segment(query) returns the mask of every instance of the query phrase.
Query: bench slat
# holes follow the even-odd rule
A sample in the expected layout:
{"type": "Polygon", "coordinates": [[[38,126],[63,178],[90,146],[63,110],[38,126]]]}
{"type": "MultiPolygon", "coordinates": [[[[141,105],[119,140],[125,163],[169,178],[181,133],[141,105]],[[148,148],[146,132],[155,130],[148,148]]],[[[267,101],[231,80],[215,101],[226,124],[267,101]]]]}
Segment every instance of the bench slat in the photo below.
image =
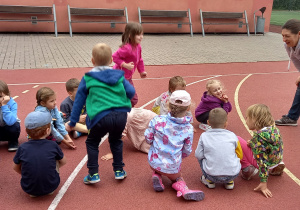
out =
{"type": "Polygon", "coordinates": [[[234,12],[236,13],[222,12],[202,12],[203,18],[208,18],[225,19],[236,19],[234,18],[238,19],[243,18],[243,13],[238,13],[234,12]]]}
{"type": "Polygon", "coordinates": [[[114,9],[102,9],[84,8],[70,8],[70,13],[73,15],[80,15],[97,16],[124,16],[124,10],[114,9]]]}
{"type": "Polygon", "coordinates": [[[144,17],[188,17],[187,15],[187,11],[174,11],[168,10],[170,11],[166,10],[140,10],[141,16],[144,17]]]}
{"type": "Polygon", "coordinates": [[[18,6],[4,5],[0,5],[0,13],[7,13],[24,14],[52,14],[52,7],[48,7],[32,6],[18,6]]]}

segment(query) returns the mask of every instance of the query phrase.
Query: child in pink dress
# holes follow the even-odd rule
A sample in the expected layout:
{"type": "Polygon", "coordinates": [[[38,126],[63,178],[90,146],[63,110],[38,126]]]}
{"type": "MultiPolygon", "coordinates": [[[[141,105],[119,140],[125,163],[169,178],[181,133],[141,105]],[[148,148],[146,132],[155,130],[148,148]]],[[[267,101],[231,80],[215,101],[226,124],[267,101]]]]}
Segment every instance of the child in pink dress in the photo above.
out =
{"type": "MultiPolygon", "coordinates": [[[[125,77],[133,86],[132,77],[136,69],[137,69],[140,74],[140,78],[147,78],[147,73],[144,69],[144,63],[142,57],[142,50],[140,44],[143,38],[143,31],[142,27],[139,23],[133,22],[126,24],[125,31],[122,36],[122,44],[118,50],[112,55],[115,65],[112,67],[115,69],[122,69],[125,73],[125,77]]],[[[131,98],[132,108],[136,105],[138,101],[138,97],[136,93],[132,99],[131,98]]]]}

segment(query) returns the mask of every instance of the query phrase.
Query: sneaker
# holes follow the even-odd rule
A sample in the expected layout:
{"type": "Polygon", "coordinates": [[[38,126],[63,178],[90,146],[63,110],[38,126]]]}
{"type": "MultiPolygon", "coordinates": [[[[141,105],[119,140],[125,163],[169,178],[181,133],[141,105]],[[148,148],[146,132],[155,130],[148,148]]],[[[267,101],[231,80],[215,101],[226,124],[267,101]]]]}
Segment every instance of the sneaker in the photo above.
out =
{"type": "Polygon", "coordinates": [[[225,189],[230,190],[234,189],[234,181],[232,180],[231,182],[225,183],[225,189]]]}
{"type": "Polygon", "coordinates": [[[275,176],[281,176],[285,167],[285,164],[282,162],[281,162],[278,164],[279,165],[269,171],[269,174],[275,176]]]}
{"type": "Polygon", "coordinates": [[[18,143],[10,143],[9,141],[8,150],[10,152],[14,152],[18,150],[18,143]]]}
{"type": "Polygon", "coordinates": [[[73,138],[75,139],[79,138],[82,134],[81,132],[75,131],[73,133],[73,138]]]}
{"type": "Polygon", "coordinates": [[[255,175],[258,173],[258,169],[251,165],[247,167],[243,169],[242,170],[241,175],[243,179],[248,180],[249,180],[255,175]]]}
{"type": "Polygon", "coordinates": [[[297,121],[295,120],[290,119],[287,115],[283,115],[281,119],[275,121],[275,124],[281,126],[279,125],[284,126],[297,126],[297,121]]]}
{"type": "Polygon", "coordinates": [[[124,170],[120,171],[120,170],[116,171],[115,172],[115,179],[124,179],[127,175],[126,171],[124,170]]]}
{"type": "Polygon", "coordinates": [[[216,188],[215,187],[215,183],[207,179],[206,179],[204,175],[202,175],[200,179],[203,184],[205,185],[210,189],[216,188]]]}
{"type": "Polygon", "coordinates": [[[86,184],[93,184],[99,182],[100,182],[100,178],[98,173],[96,173],[92,176],[91,177],[89,173],[86,177],[85,176],[83,182],[86,184]]]}
{"type": "Polygon", "coordinates": [[[160,192],[164,191],[164,187],[165,188],[162,182],[162,180],[161,175],[154,172],[152,176],[153,187],[156,192],[160,192]]]}
{"type": "Polygon", "coordinates": [[[200,123],[199,126],[199,128],[205,131],[209,130],[210,128],[211,130],[211,126],[207,125],[209,124],[200,123]]]}

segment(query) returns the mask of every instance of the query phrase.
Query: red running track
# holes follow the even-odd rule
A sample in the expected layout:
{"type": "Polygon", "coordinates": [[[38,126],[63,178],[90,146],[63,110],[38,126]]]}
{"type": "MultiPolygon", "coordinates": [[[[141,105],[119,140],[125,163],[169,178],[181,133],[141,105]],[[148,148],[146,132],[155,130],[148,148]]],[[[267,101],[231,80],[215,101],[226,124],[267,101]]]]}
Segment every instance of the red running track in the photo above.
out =
{"type": "MultiPolygon", "coordinates": [[[[124,161],[128,177],[122,182],[115,180],[111,165],[112,161],[99,161],[101,182],[91,186],[83,185],[83,178],[87,173],[86,164],[80,169],[66,190],[59,201],[60,190],[74,170],[86,155],[85,142],[85,136],[75,140],[78,149],[72,150],[62,146],[63,151],[67,159],[67,165],[60,169],[61,183],[58,190],[52,195],[35,198],[31,198],[20,188],[20,175],[13,171],[12,167],[14,154],[7,151],[7,142],[0,142],[0,194],[1,204],[0,209],[48,209],[49,207],[59,209],[178,209],[182,208],[189,209],[203,208],[204,209],[299,209],[300,185],[285,173],[280,177],[269,177],[268,186],[273,194],[273,198],[266,199],[263,195],[252,190],[259,184],[259,176],[247,182],[240,177],[236,178],[234,190],[229,191],[224,189],[223,185],[219,185],[214,189],[208,189],[200,181],[201,171],[193,152],[182,164],[183,175],[190,189],[202,189],[205,194],[205,199],[200,202],[189,202],[176,197],[176,193],[171,187],[171,182],[164,178],[166,190],[160,194],[153,191],[151,181],[151,172],[147,160],[147,155],[138,151],[125,140],[124,147],[124,161]]],[[[276,119],[287,112],[291,105],[295,90],[294,82],[298,74],[293,67],[290,73],[286,71],[287,62],[260,62],[256,63],[238,63],[158,66],[145,66],[148,73],[148,79],[139,79],[136,73],[134,82],[139,98],[138,108],[167,91],[169,78],[176,75],[183,76],[188,85],[186,89],[191,95],[196,107],[199,102],[205,87],[206,80],[213,76],[219,75],[219,79],[225,84],[226,92],[234,108],[229,116],[229,122],[228,129],[248,140],[250,135],[243,124],[237,112],[234,99],[236,89],[243,79],[250,74],[253,74],[241,84],[238,94],[238,103],[241,111],[244,115],[247,107],[255,103],[263,103],[268,105],[276,119]]],[[[37,89],[43,86],[49,86],[57,92],[58,108],[61,101],[67,96],[64,82],[73,77],[80,79],[89,68],[73,68],[71,69],[42,69],[20,70],[0,70],[0,79],[8,83],[12,96],[20,96],[16,100],[19,106],[18,116],[21,120],[22,132],[20,138],[20,143],[26,142],[26,135],[24,131],[24,119],[29,112],[33,111],[36,104],[35,95],[37,89]],[[30,90],[24,94],[24,90],[30,90]]],[[[299,127],[280,127],[284,142],[284,161],[288,169],[299,181],[300,175],[300,160],[299,155],[300,143],[299,139],[300,131],[299,127]]],[[[193,150],[195,150],[201,133],[195,121],[196,132],[194,136],[193,150]]],[[[109,144],[105,141],[100,147],[100,156],[109,152],[109,144]]],[[[153,103],[144,108],[150,109],[153,103]]]]}

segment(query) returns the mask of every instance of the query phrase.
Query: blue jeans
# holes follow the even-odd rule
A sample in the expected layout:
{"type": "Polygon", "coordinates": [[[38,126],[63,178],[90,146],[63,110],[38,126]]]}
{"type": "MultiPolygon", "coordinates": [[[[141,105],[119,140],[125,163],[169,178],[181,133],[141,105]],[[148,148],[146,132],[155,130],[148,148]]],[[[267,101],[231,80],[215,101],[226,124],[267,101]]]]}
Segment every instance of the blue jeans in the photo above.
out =
{"type": "Polygon", "coordinates": [[[125,164],[123,162],[123,142],[121,139],[123,130],[124,130],[127,120],[127,112],[116,112],[112,111],[107,115],[102,118],[95,126],[91,128],[86,141],[86,145],[88,157],[87,166],[89,170],[89,174],[92,176],[93,174],[98,173],[98,169],[99,167],[98,162],[99,150],[99,146],[102,137],[109,133],[109,137],[108,139],[110,146],[111,151],[113,155],[113,170],[115,171],[119,170],[122,171],[125,164]]]}
{"type": "Polygon", "coordinates": [[[300,85],[298,85],[294,98],[292,105],[289,111],[287,116],[291,119],[297,121],[299,119],[300,113],[300,85]]]}
{"type": "Polygon", "coordinates": [[[205,177],[207,179],[215,183],[228,183],[236,178],[239,174],[239,173],[233,176],[213,176],[206,173],[203,168],[203,162],[202,164],[203,158],[202,160],[198,160],[199,163],[203,174],[205,177]]]}
{"type": "Polygon", "coordinates": [[[14,124],[10,126],[6,125],[2,127],[0,127],[0,141],[8,141],[9,148],[11,146],[17,146],[18,144],[18,139],[20,135],[20,124],[19,122],[15,122],[14,124]]]}

